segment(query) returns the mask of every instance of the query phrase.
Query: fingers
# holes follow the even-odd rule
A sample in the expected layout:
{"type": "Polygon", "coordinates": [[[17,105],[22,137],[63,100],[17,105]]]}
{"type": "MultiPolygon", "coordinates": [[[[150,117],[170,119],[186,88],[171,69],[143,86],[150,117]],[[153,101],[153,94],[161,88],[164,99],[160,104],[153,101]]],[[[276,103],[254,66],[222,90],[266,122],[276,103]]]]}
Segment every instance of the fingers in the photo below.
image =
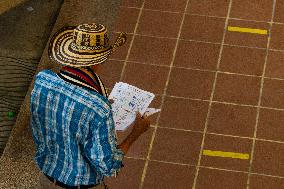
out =
{"type": "Polygon", "coordinates": [[[114,100],[113,99],[109,99],[110,104],[113,104],[114,102],[114,100]]]}

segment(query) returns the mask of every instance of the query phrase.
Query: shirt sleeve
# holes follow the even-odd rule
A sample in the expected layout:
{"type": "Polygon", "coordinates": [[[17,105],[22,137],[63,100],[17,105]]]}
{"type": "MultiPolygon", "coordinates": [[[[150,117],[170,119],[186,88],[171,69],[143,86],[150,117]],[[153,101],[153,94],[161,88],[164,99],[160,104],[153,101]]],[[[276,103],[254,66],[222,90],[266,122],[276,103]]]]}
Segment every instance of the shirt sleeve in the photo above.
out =
{"type": "Polygon", "coordinates": [[[91,123],[98,125],[96,130],[92,131],[91,136],[84,144],[84,154],[85,156],[93,166],[95,166],[97,171],[106,176],[117,176],[117,174],[120,170],[123,165],[122,162],[124,155],[123,151],[117,148],[117,141],[115,127],[111,110],[110,113],[106,116],[99,123],[91,123]]]}

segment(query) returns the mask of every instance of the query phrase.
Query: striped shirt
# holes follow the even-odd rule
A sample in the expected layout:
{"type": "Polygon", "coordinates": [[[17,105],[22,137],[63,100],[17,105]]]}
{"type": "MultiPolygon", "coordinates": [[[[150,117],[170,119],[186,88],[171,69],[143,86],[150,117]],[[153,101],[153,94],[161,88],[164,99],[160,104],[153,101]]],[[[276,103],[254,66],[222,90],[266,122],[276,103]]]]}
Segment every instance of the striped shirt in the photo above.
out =
{"type": "Polygon", "coordinates": [[[31,93],[30,104],[31,119],[30,126],[32,130],[32,134],[36,147],[35,161],[42,172],[58,181],[70,186],[98,184],[102,182],[105,176],[115,176],[122,166],[122,161],[124,154],[121,150],[117,148],[117,141],[115,128],[110,104],[107,98],[94,90],[84,88],[65,81],[50,70],[43,70],[36,75],[34,87],[31,93]]]}

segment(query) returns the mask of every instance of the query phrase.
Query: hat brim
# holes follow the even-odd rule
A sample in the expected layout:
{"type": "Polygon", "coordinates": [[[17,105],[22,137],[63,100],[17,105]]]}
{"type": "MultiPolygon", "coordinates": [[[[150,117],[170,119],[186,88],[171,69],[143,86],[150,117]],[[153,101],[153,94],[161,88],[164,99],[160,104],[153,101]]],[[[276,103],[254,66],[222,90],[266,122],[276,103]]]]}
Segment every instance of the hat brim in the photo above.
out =
{"type": "Polygon", "coordinates": [[[69,26],[61,29],[54,35],[50,41],[48,51],[49,56],[51,60],[58,63],[63,65],[75,67],[88,66],[99,64],[105,62],[112,52],[113,49],[111,45],[109,48],[108,48],[98,52],[99,51],[93,51],[83,52],[77,51],[70,47],[73,40],[73,33],[76,26],[69,26]]]}

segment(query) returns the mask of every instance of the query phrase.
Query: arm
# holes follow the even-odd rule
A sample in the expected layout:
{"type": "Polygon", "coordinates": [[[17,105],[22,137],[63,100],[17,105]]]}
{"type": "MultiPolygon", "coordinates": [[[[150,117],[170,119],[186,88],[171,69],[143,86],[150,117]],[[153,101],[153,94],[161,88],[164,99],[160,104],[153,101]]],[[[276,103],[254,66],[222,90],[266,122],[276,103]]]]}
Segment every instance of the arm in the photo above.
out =
{"type": "Polygon", "coordinates": [[[100,123],[95,122],[92,124],[97,124],[97,130],[92,130],[91,136],[84,144],[84,149],[83,151],[85,156],[93,166],[95,166],[97,171],[106,176],[114,176],[120,169],[122,165],[122,160],[124,156],[124,152],[117,148],[117,141],[115,133],[114,120],[113,122],[112,112],[108,112],[110,113],[100,120],[97,121],[100,123]]]}
{"type": "Polygon", "coordinates": [[[139,135],[134,134],[136,133],[131,132],[123,142],[119,145],[118,144],[118,148],[122,150],[124,153],[125,154],[127,153],[131,145],[136,141],[139,136],[139,135]]]}
{"type": "Polygon", "coordinates": [[[136,114],[136,118],[133,126],[133,129],[126,139],[118,146],[124,153],[125,154],[127,153],[130,147],[133,143],[135,141],[139,138],[139,136],[149,129],[150,123],[150,121],[146,118],[148,117],[141,117],[140,113],[139,112],[136,114]]]}

